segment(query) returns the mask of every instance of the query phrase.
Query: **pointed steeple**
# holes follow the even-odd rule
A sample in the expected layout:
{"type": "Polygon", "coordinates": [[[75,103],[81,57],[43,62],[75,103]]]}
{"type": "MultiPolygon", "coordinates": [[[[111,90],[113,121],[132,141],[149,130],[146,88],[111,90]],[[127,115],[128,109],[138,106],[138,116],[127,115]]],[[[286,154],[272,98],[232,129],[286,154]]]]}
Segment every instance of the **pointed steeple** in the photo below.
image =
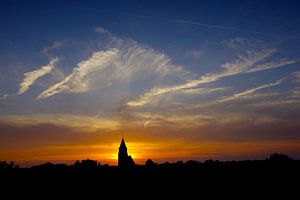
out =
{"type": "Polygon", "coordinates": [[[119,148],[119,155],[120,153],[120,152],[124,152],[125,154],[125,151],[127,156],[127,149],[124,138],[122,136],[122,138],[119,148]]]}
{"type": "Polygon", "coordinates": [[[128,156],[127,149],[124,138],[122,136],[122,139],[119,147],[118,158],[118,166],[121,168],[129,168],[135,165],[133,159],[132,160],[131,156],[128,156]]]}
{"type": "Polygon", "coordinates": [[[121,146],[125,146],[126,147],[125,141],[123,137],[122,138],[120,147],[121,146]]]}

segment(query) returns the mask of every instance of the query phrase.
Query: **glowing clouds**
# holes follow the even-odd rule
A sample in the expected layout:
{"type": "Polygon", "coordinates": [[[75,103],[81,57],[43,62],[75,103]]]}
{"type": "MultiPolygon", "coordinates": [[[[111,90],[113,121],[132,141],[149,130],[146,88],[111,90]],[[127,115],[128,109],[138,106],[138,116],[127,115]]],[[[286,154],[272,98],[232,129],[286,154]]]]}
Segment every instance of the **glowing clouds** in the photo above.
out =
{"type": "Polygon", "coordinates": [[[44,66],[43,66],[39,69],[35,70],[31,72],[28,72],[24,74],[24,78],[21,84],[20,85],[18,94],[22,94],[26,92],[33,83],[39,78],[51,72],[55,65],[59,60],[58,58],[53,58],[48,65],[44,66]]]}
{"type": "Polygon", "coordinates": [[[114,48],[106,51],[102,51],[94,52],[92,56],[88,59],[80,62],[81,63],[78,63],[77,67],[73,69],[72,73],[67,76],[64,80],[50,87],[46,90],[41,93],[38,97],[38,99],[43,99],[54,95],[58,93],[65,92],[69,93],[67,92],[77,93],[84,92],[89,90],[89,83],[87,79],[86,78],[89,74],[95,71],[106,67],[107,66],[106,64],[110,61],[118,54],[119,50],[114,48]]]}
{"type": "Polygon", "coordinates": [[[98,131],[106,132],[107,131],[114,131],[119,130],[121,125],[119,121],[114,119],[106,118],[102,118],[95,116],[80,115],[60,114],[33,114],[31,115],[12,115],[0,116],[0,122],[10,124],[19,127],[33,126],[37,126],[45,124],[48,124],[56,126],[67,127],[77,131],[91,132],[98,131]]]}
{"type": "Polygon", "coordinates": [[[167,87],[156,87],[147,92],[140,96],[135,100],[127,102],[127,105],[133,107],[138,106],[142,106],[150,102],[151,98],[156,96],[174,92],[176,92],[179,90],[184,90],[197,87],[203,84],[209,83],[217,81],[222,78],[239,74],[257,72],[270,69],[276,68],[295,63],[295,60],[282,59],[278,61],[265,62],[261,64],[260,63],[272,55],[275,51],[275,49],[266,49],[256,52],[247,52],[247,54],[242,56],[242,55],[238,56],[238,59],[224,64],[220,67],[227,69],[220,72],[212,73],[208,73],[202,76],[198,79],[189,80],[185,83],[171,86],[167,87]]]}
{"type": "Polygon", "coordinates": [[[29,90],[30,86],[32,86],[35,82],[37,80],[41,77],[51,72],[52,71],[59,60],[59,58],[55,57],[47,65],[43,66],[40,68],[33,71],[24,73],[24,78],[20,84],[19,86],[19,90],[17,93],[13,94],[6,94],[1,98],[4,99],[9,96],[23,94],[29,90]]]}

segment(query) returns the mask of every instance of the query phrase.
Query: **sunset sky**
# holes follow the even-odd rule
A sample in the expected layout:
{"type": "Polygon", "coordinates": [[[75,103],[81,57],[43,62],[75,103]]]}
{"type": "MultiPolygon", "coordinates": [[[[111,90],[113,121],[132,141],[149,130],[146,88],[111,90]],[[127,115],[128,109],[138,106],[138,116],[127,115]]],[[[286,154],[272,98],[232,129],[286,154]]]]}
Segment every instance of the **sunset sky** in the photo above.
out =
{"type": "Polygon", "coordinates": [[[271,153],[277,152],[284,153],[295,159],[300,159],[300,3],[293,1],[164,1],[12,1],[0,2],[0,160],[12,160],[24,167],[49,161],[56,163],[68,163],[87,158],[98,160],[102,163],[116,164],[118,146],[123,135],[130,153],[137,163],[144,163],[147,157],[159,162],[196,159],[202,161],[209,159],[230,160],[253,159],[264,159],[271,153]]]}

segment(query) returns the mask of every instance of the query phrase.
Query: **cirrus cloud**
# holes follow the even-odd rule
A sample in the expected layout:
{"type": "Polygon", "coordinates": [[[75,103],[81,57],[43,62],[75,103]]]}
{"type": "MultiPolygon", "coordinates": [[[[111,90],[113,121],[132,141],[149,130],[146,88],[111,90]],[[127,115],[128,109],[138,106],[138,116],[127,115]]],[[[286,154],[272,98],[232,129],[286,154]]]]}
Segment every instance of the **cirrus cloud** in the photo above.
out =
{"type": "Polygon", "coordinates": [[[55,64],[60,60],[56,57],[52,59],[48,65],[43,66],[39,69],[35,70],[31,72],[28,72],[24,74],[24,78],[19,87],[19,91],[18,94],[22,94],[26,92],[33,83],[39,78],[51,72],[51,71],[55,66],[55,64]]]}
{"type": "Polygon", "coordinates": [[[110,49],[106,51],[104,51],[94,52],[92,56],[88,59],[80,62],[81,63],[78,63],[77,67],[73,69],[72,73],[67,76],[64,80],[50,87],[41,93],[38,97],[38,99],[43,99],[51,96],[61,92],[83,92],[87,90],[88,90],[89,85],[88,84],[88,80],[85,79],[88,75],[96,70],[96,69],[106,67],[106,64],[115,56],[116,56],[119,50],[117,49],[110,49]]]}
{"type": "Polygon", "coordinates": [[[180,80],[184,80],[188,77],[193,77],[192,73],[186,71],[180,66],[172,64],[170,57],[149,47],[146,47],[134,41],[124,41],[119,39],[117,43],[112,45],[113,47],[107,50],[93,52],[92,56],[78,63],[71,73],[61,81],[51,86],[40,94],[36,99],[44,99],[59,93],[82,93],[106,86],[112,86],[113,83],[123,85],[130,84],[134,85],[138,83],[142,84],[146,87],[150,87],[154,84],[159,84],[163,85],[169,82],[174,82],[180,80]]]}
{"type": "Polygon", "coordinates": [[[277,50],[273,49],[264,49],[264,50],[253,52],[248,52],[244,55],[239,55],[238,58],[231,62],[226,63],[220,66],[226,69],[222,71],[214,73],[208,73],[202,76],[198,79],[189,80],[185,83],[171,86],[167,87],[154,87],[149,91],[138,97],[138,99],[127,102],[127,105],[134,107],[138,106],[142,106],[150,102],[151,98],[156,96],[174,92],[181,90],[198,87],[198,86],[203,84],[208,83],[214,82],[222,78],[239,74],[252,73],[280,67],[295,63],[296,63],[296,60],[286,59],[281,59],[278,61],[264,61],[268,58],[277,50]]]}
{"type": "Polygon", "coordinates": [[[24,78],[20,84],[19,85],[19,90],[17,93],[13,94],[6,94],[1,98],[4,99],[9,96],[23,94],[28,91],[30,87],[34,84],[36,80],[52,71],[59,60],[59,58],[55,57],[46,65],[41,67],[40,68],[33,71],[28,72],[24,73],[24,78]]]}

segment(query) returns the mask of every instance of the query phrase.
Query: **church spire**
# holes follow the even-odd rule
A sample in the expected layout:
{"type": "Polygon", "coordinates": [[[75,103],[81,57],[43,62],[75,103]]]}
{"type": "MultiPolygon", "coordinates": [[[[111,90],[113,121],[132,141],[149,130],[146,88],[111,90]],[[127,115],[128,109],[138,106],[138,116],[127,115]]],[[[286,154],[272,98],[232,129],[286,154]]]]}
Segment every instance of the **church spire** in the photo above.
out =
{"type": "Polygon", "coordinates": [[[122,139],[119,147],[118,158],[118,166],[121,168],[130,168],[130,167],[135,165],[135,164],[131,156],[128,156],[127,149],[124,138],[123,137],[122,135],[122,139]]]}
{"type": "Polygon", "coordinates": [[[127,149],[124,138],[122,136],[122,138],[119,148],[119,160],[121,156],[122,157],[128,156],[127,149]]]}
{"type": "Polygon", "coordinates": [[[127,149],[124,138],[122,136],[122,138],[121,142],[120,147],[126,148],[127,149]]]}

